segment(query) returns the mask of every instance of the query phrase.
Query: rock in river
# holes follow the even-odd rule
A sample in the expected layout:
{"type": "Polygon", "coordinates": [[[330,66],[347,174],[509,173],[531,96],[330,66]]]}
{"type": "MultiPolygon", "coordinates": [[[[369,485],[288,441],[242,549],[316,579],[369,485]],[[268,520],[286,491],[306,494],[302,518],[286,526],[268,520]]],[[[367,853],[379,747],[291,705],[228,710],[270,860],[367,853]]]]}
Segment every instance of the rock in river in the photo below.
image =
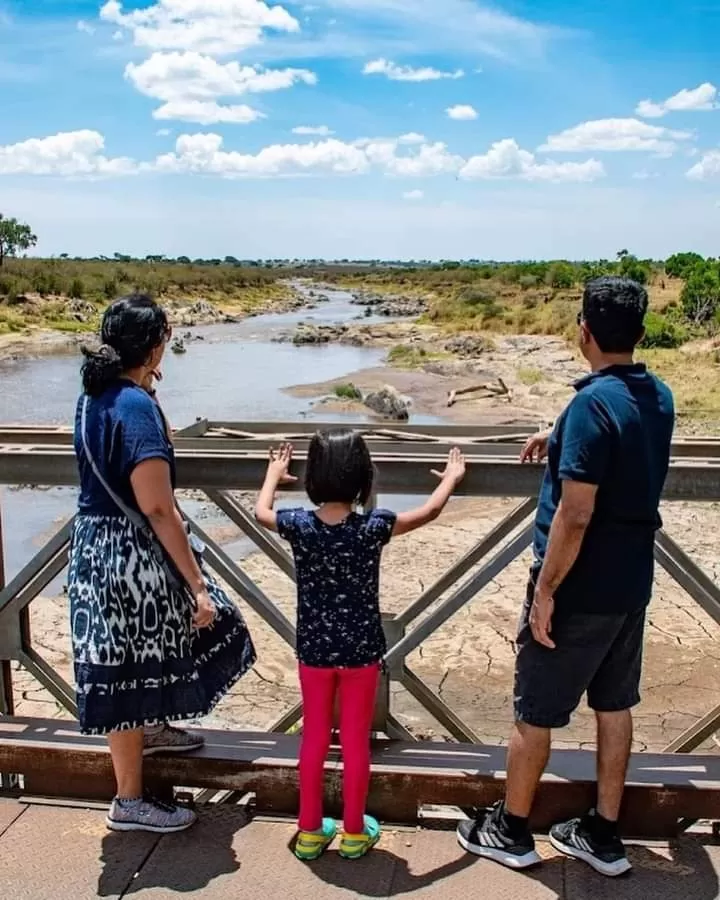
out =
{"type": "Polygon", "coordinates": [[[374,412],[383,417],[399,421],[407,421],[412,403],[409,397],[401,395],[393,386],[386,385],[379,390],[369,393],[364,398],[364,404],[374,412]]]}

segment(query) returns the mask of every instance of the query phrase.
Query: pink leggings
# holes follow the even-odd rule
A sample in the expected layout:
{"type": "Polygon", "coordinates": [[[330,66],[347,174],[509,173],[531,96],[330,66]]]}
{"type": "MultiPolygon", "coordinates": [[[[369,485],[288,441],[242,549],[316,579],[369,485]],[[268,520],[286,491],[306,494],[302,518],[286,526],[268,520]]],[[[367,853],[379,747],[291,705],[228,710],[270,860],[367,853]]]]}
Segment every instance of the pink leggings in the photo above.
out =
{"type": "Polygon", "coordinates": [[[370,734],[380,668],[378,664],[360,668],[337,669],[309,667],[301,663],[299,668],[303,702],[303,734],[299,762],[300,785],[300,804],[299,829],[305,831],[314,831],[321,827],[323,814],[324,768],[331,741],[335,696],[339,696],[340,724],[340,738],[343,760],[344,827],[348,834],[361,834],[364,830],[364,815],[370,775],[370,734]]]}

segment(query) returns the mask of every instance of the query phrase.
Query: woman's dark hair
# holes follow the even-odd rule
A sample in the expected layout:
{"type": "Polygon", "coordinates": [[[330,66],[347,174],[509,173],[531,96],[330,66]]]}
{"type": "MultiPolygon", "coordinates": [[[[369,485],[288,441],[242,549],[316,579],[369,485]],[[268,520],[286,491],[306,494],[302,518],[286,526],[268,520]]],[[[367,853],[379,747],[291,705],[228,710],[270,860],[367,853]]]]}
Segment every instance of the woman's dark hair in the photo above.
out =
{"type": "Polygon", "coordinates": [[[305,489],[311,501],[318,506],[327,502],[356,503],[365,507],[371,495],[374,477],[374,469],[366,443],[360,434],[348,429],[334,429],[315,433],[310,443],[305,476],[305,489]]]}
{"type": "Polygon", "coordinates": [[[103,316],[101,332],[101,346],[97,349],[81,348],[85,359],[81,371],[84,392],[92,397],[100,395],[125,372],[142,366],[168,335],[169,327],[165,311],[149,296],[136,293],[117,300],[108,307],[103,316]]]}
{"type": "Polygon", "coordinates": [[[630,279],[614,276],[604,276],[588,282],[583,295],[582,317],[601,351],[605,353],[631,353],[643,336],[643,323],[648,307],[648,295],[646,289],[638,283],[630,279]]]}

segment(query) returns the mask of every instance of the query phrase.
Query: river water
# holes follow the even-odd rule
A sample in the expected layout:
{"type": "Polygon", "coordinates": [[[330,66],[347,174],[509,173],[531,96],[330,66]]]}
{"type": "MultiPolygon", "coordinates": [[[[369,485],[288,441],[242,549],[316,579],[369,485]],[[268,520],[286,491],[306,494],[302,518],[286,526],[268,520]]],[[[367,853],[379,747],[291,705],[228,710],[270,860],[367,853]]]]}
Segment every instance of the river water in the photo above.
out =
{"type": "MultiPolygon", "coordinates": [[[[350,295],[342,291],[324,291],[330,301],[319,303],[316,309],[248,318],[236,324],[184,329],[203,339],[190,342],[184,356],[168,352],[163,363],[164,379],[159,389],[161,401],[175,427],[190,424],[198,417],[229,421],[293,420],[310,417],[330,421],[343,421],[342,415],[332,416],[321,410],[314,414],[307,399],[291,397],[282,390],[293,385],[325,381],[383,363],[383,350],[334,344],[296,347],[291,343],[278,343],[272,339],[293,330],[300,321],[328,324],[348,323],[362,314],[364,308],[350,304],[350,295]]],[[[80,387],[78,353],[0,363],[0,423],[71,424],[80,387]]],[[[72,487],[48,490],[5,489],[2,500],[6,570],[10,578],[22,567],[58,527],[58,523],[73,513],[76,494],[72,487]]],[[[220,516],[207,521],[207,510],[193,501],[183,504],[191,516],[203,514],[206,526],[224,521],[220,516]]],[[[428,424],[435,420],[428,417],[414,417],[412,421],[428,424]]],[[[238,545],[227,549],[245,553],[249,545],[238,545]]],[[[410,501],[394,497],[395,507],[405,506],[410,501]]],[[[368,325],[380,319],[361,317],[368,325]]]]}

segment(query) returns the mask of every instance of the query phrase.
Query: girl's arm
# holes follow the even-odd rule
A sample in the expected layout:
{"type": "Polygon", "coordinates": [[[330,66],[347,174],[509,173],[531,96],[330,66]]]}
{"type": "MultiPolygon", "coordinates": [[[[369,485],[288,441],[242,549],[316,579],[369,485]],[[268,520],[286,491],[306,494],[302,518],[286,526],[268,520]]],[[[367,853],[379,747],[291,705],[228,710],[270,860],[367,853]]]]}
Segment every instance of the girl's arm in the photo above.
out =
{"type": "Polygon", "coordinates": [[[282,484],[288,484],[296,482],[297,478],[289,474],[289,468],[292,461],[293,448],[291,444],[282,444],[278,452],[271,449],[267,473],[256,504],[255,513],[256,520],[264,527],[273,531],[277,531],[277,517],[274,509],[275,497],[278,487],[282,484]]]}
{"type": "Polygon", "coordinates": [[[432,474],[440,479],[440,483],[428,500],[421,506],[410,511],[398,514],[393,531],[393,536],[399,536],[417,529],[431,522],[437,518],[445,507],[456,487],[463,479],[465,472],[465,458],[458,448],[453,448],[449,454],[444,472],[433,470],[432,474]]]}

